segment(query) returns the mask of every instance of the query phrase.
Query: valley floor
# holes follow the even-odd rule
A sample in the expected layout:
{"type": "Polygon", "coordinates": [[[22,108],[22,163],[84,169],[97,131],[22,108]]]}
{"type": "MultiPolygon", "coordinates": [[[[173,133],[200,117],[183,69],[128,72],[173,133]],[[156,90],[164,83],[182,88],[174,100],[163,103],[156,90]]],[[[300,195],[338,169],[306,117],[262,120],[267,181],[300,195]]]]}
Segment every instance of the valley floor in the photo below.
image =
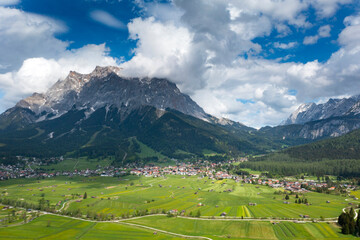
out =
{"type": "MultiPolygon", "coordinates": [[[[324,194],[310,192],[299,194],[299,198],[307,199],[310,204],[295,204],[296,194],[289,195],[290,200],[284,200],[286,195],[282,189],[274,189],[270,187],[236,182],[232,180],[213,180],[196,176],[191,177],[171,176],[156,178],[152,178],[133,176],[127,176],[122,178],[104,177],[59,177],[39,180],[33,179],[16,179],[0,182],[0,200],[15,200],[17,204],[26,203],[36,205],[41,202],[48,202],[49,206],[55,207],[58,213],[64,212],[75,217],[46,214],[36,218],[29,223],[5,227],[5,222],[0,223],[0,239],[137,239],[169,239],[173,238],[220,239],[231,237],[231,239],[329,239],[340,238],[351,239],[351,236],[341,234],[340,229],[336,224],[336,219],[344,209],[358,205],[359,201],[344,195],[324,194]],[[168,217],[162,213],[170,212],[183,216],[173,217],[168,217]],[[313,223],[312,220],[321,221],[327,221],[313,223]],[[257,203],[253,207],[248,203],[257,203]],[[87,199],[83,198],[86,191],[87,199]]],[[[0,213],[0,220],[5,218],[11,209],[1,208],[0,213]]],[[[14,216],[23,214],[16,209],[14,216]]],[[[358,196],[360,192],[353,192],[352,195],[358,196]]]]}
{"type": "Polygon", "coordinates": [[[192,219],[176,218],[169,218],[165,216],[149,216],[136,219],[117,222],[98,222],[73,219],[66,217],[46,214],[39,217],[29,223],[17,226],[0,227],[0,239],[181,239],[185,238],[190,239],[262,239],[334,239],[338,238],[347,239],[354,239],[354,237],[349,235],[342,235],[339,228],[333,223],[305,223],[299,224],[291,222],[282,222],[275,224],[270,222],[258,221],[220,221],[216,220],[206,221],[192,219]]]}

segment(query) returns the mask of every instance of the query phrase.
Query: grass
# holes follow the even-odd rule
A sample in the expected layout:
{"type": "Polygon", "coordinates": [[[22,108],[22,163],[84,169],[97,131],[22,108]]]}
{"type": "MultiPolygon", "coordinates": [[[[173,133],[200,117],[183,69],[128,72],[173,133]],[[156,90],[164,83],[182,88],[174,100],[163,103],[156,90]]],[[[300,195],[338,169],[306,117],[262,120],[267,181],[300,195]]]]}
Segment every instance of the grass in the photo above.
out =
{"type": "MultiPolygon", "coordinates": [[[[154,157],[158,157],[160,159],[167,159],[167,157],[158,152],[157,152],[143,143],[139,141],[134,137],[130,139],[132,139],[136,141],[139,144],[141,153],[135,153],[141,158],[154,157]]],[[[130,142],[131,144],[131,141],[130,142]]]]}
{"type": "Polygon", "coordinates": [[[160,216],[152,216],[152,217],[130,220],[128,222],[139,224],[181,234],[210,237],[216,239],[231,237],[231,239],[303,239],[332,239],[336,238],[351,239],[356,239],[352,236],[342,235],[339,228],[335,224],[329,223],[310,223],[298,224],[291,222],[283,222],[276,224],[272,224],[271,222],[251,221],[219,221],[214,220],[210,221],[206,220],[196,220],[180,218],[171,218],[160,216]]]}
{"type": "MultiPolygon", "coordinates": [[[[282,222],[275,225],[269,222],[255,221],[234,221],[198,220],[179,218],[170,218],[163,216],[151,216],[149,217],[125,221],[136,225],[146,226],[174,233],[193,236],[205,236],[214,239],[252,239],[310,239],[355,239],[355,237],[348,235],[342,235],[339,228],[335,224],[329,223],[310,223],[298,224],[290,222],[282,222]]],[[[0,239],[105,239],[181,239],[173,235],[167,234],[157,231],[156,235],[153,234],[154,230],[148,230],[144,228],[126,225],[121,223],[97,222],[91,222],[72,219],[60,216],[50,215],[42,215],[29,223],[16,226],[0,227],[0,239]]]]}
{"type": "MultiPolygon", "coordinates": [[[[94,170],[98,168],[98,167],[102,168],[110,165],[112,161],[113,160],[107,159],[109,158],[103,159],[87,159],[86,157],[83,157],[79,158],[72,158],[74,159],[67,158],[57,164],[53,164],[48,166],[41,166],[41,168],[45,170],[62,171],[72,171],[76,169],[87,169],[94,170]]],[[[40,168],[40,166],[33,165],[32,168],[40,168]]]]}
{"type": "Polygon", "coordinates": [[[23,225],[4,228],[0,228],[0,239],[76,239],[153,239],[179,239],[166,234],[160,233],[154,235],[152,231],[148,230],[115,223],[97,223],[81,221],[58,216],[48,215],[44,215],[28,223],[23,225]]]}
{"type": "MultiPolygon", "coordinates": [[[[14,199],[36,203],[43,197],[53,205],[61,200],[61,205],[67,199],[72,199],[72,194],[83,194],[87,192],[88,198],[78,202],[72,202],[67,210],[79,209],[85,214],[89,211],[106,214],[111,213],[118,217],[127,213],[132,213],[138,210],[171,209],[185,210],[185,215],[194,214],[199,210],[202,216],[219,218],[221,212],[226,212],[228,217],[251,217],[260,218],[264,217],[293,218],[298,218],[300,214],[305,214],[313,218],[326,217],[337,217],[348,204],[344,197],[340,196],[316,193],[306,193],[306,197],[312,205],[308,206],[293,203],[295,199],[294,195],[289,196],[291,204],[283,204],[283,195],[274,194],[275,189],[265,186],[237,183],[232,180],[211,180],[206,178],[174,176],[169,176],[165,178],[151,178],[132,176],[127,176],[122,178],[104,177],[60,177],[45,179],[16,179],[0,182],[0,197],[14,199]],[[255,202],[258,206],[249,206],[248,202],[255,202]]],[[[233,239],[316,239],[353,238],[341,234],[339,229],[335,224],[321,223],[310,223],[298,224],[291,222],[282,222],[274,225],[269,222],[252,220],[246,221],[197,220],[182,218],[170,218],[163,216],[150,216],[142,218],[125,221],[181,234],[199,236],[207,236],[213,239],[223,239],[229,236],[233,239]]],[[[152,232],[144,229],[116,223],[96,223],[77,220],[51,215],[45,215],[27,224],[4,228],[0,228],[0,239],[19,239],[34,238],[34,233],[38,239],[113,239],[117,238],[130,239],[171,239],[170,235],[159,234],[155,236],[152,232]],[[49,222],[51,227],[46,227],[49,222]]],[[[0,209],[0,218],[6,216],[7,212],[0,209]]],[[[356,196],[360,195],[360,191],[351,193],[356,196]]]]}
{"type": "Polygon", "coordinates": [[[299,215],[309,215],[311,219],[323,217],[327,218],[339,216],[343,208],[348,206],[345,197],[311,192],[304,195],[312,205],[295,204],[295,195],[290,196],[289,204],[283,204],[284,195],[274,194],[275,189],[265,186],[237,183],[232,180],[213,181],[206,178],[188,177],[184,179],[180,176],[169,176],[165,178],[151,178],[132,176],[127,176],[122,178],[104,177],[59,177],[41,180],[29,179],[17,179],[0,182],[0,194],[2,198],[21,199],[28,202],[36,203],[43,197],[53,205],[71,198],[73,194],[83,195],[87,191],[88,198],[81,201],[71,203],[68,210],[79,209],[84,213],[91,211],[99,213],[110,213],[120,216],[127,213],[131,214],[137,210],[150,210],[163,209],[167,211],[173,209],[184,210],[186,215],[200,211],[202,216],[214,216],[219,217],[222,212],[226,212],[228,216],[234,217],[275,218],[299,218],[299,215]],[[249,202],[257,203],[257,206],[248,206],[249,202]],[[229,188],[233,192],[228,192],[229,188]],[[331,203],[326,203],[327,199],[331,203]]]}
{"type": "Polygon", "coordinates": [[[213,156],[225,156],[225,154],[220,154],[211,150],[205,149],[203,151],[204,156],[208,157],[213,156]]]}

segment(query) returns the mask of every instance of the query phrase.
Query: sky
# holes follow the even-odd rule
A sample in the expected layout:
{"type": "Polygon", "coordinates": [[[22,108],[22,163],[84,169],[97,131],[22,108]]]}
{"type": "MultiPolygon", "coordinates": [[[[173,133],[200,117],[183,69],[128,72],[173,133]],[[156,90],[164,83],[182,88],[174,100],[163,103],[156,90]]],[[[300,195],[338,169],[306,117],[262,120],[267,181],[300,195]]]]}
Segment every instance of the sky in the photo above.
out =
{"type": "Polygon", "coordinates": [[[88,74],[97,66],[117,65],[122,68],[121,75],[128,77],[164,77],[177,84],[181,91],[187,94],[209,113],[218,117],[225,117],[257,128],[268,125],[275,126],[285,119],[302,103],[323,102],[330,98],[340,98],[360,94],[360,1],[356,0],[168,0],[161,1],[133,0],[0,0],[0,113],[34,92],[44,92],[58,80],[66,77],[70,70],[88,74]]]}

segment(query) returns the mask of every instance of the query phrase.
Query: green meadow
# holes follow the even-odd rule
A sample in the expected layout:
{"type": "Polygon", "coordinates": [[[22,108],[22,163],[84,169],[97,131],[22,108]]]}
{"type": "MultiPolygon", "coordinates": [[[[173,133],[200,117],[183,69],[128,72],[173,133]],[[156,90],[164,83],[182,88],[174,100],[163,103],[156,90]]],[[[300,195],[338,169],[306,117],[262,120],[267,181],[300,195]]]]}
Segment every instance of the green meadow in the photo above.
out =
{"type": "Polygon", "coordinates": [[[255,221],[242,221],[198,220],[178,218],[170,218],[163,216],[153,216],[132,220],[127,220],[125,223],[93,222],[71,219],[66,217],[50,215],[43,215],[28,223],[21,225],[9,227],[0,227],[0,239],[135,239],[181,239],[172,233],[178,234],[196,237],[207,237],[211,239],[299,239],[334,239],[338,238],[347,239],[356,239],[352,236],[340,234],[340,230],[335,224],[329,223],[310,223],[298,224],[290,222],[282,222],[275,225],[269,222],[255,221]],[[143,226],[155,228],[156,230],[143,228],[143,226]],[[126,223],[136,224],[138,226],[130,225],[126,225],[126,223]],[[159,229],[170,233],[165,233],[158,231],[159,229]]]}
{"type": "Polygon", "coordinates": [[[67,200],[65,209],[70,210],[80,209],[83,214],[92,211],[98,213],[113,214],[117,217],[127,214],[131,215],[137,211],[146,211],[151,212],[176,209],[180,212],[184,211],[186,215],[192,215],[199,211],[203,217],[219,217],[221,213],[226,213],[227,217],[262,218],[299,218],[299,215],[307,215],[311,218],[333,218],[339,216],[343,208],[348,207],[349,202],[345,200],[344,196],[311,192],[299,197],[307,199],[310,205],[300,204],[295,204],[295,195],[290,195],[289,204],[284,204],[284,194],[273,194],[277,189],[257,185],[237,183],[232,180],[211,180],[206,178],[173,176],[169,176],[165,178],[151,178],[132,176],[127,176],[122,178],[104,177],[59,177],[39,180],[33,179],[18,179],[0,182],[0,197],[35,203],[44,198],[54,205],[60,201],[61,205],[67,200]],[[87,192],[88,199],[82,199],[77,195],[82,195],[87,192]],[[249,206],[249,203],[256,203],[256,206],[249,206]]]}
{"type": "MultiPolygon", "coordinates": [[[[310,192],[299,196],[307,199],[311,205],[295,204],[295,195],[290,195],[289,204],[284,204],[284,194],[278,189],[251,184],[237,183],[233,180],[214,180],[196,177],[170,176],[157,178],[132,176],[118,177],[59,177],[43,179],[14,179],[0,182],[0,199],[13,199],[37,204],[41,198],[48,200],[51,206],[61,203],[55,208],[70,211],[80,209],[84,217],[89,211],[99,214],[112,214],[121,222],[93,222],[52,215],[43,215],[24,225],[20,220],[13,226],[4,227],[0,224],[0,238],[5,239],[138,239],[170,239],[179,237],[166,233],[159,232],[154,236],[153,231],[142,227],[146,226],[178,234],[196,236],[204,236],[213,239],[223,239],[227,238],[236,239],[316,239],[353,238],[342,234],[335,223],[298,223],[281,221],[277,223],[277,219],[297,218],[301,215],[307,215],[311,218],[336,218],[349,203],[358,204],[358,201],[345,196],[310,192]],[[130,216],[141,211],[152,213],[174,210],[183,211],[185,216],[194,216],[200,211],[201,219],[180,217],[152,216],[147,216],[134,219],[123,219],[124,216],[130,216]],[[88,197],[83,200],[80,196],[86,192],[88,197]],[[249,202],[258,204],[250,207],[249,202]],[[225,212],[227,217],[219,217],[225,212]],[[265,221],[261,218],[272,218],[265,221]],[[125,225],[129,223],[138,225],[125,225]],[[234,221],[233,217],[239,218],[234,221]]],[[[5,218],[9,212],[0,209],[0,219],[5,218]]],[[[353,196],[359,196],[359,192],[353,192],[353,196]]]]}
{"type": "Polygon", "coordinates": [[[182,218],[170,218],[163,216],[154,216],[126,221],[133,223],[156,228],[160,228],[167,231],[186,235],[201,236],[205,236],[214,239],[221,239],[225,238],[238,239],[318,239],[333,239],[337,238],[352,239],[356,238],[352,236],[342,235],[339,228],[334,223],[304,223],[282,222],[275,224],[270,222],[258,221],[233,221],[211,220],[197,220],[182,218]]]}
{"type": "Polygon", "coordinates": [[[140,239],[180,239],[167,234],[158,233],[154,236],[153,231],[140,228],[132,227],[126,225],[115,223],[100,223],[90,222],[66,218],[64,217],[49,215],[43,215],[30,222],[29,223],[17,226],[3,227],[0,228],[0,239],[68,239],[131,239],[135,240],[140,239]]]}
{"type": "MultiPolygon", "coordinates": [[[[81,157],[79,158],[73,158],[75,159],[68,158],[56,164],[52,164],[48,166],[41,166],[41,168],[45,170],[60,171],[73,171],[77,169],[87,169],[94,170],[98,168],[108,167],[112,162],[112,160],[108,158],[102,159],[89,159],[85,157],[81,157]]],[[[32,165],[32,168],[37,169],[35,168],[40,168],[40,167],[36,165],[32,165]]]]}

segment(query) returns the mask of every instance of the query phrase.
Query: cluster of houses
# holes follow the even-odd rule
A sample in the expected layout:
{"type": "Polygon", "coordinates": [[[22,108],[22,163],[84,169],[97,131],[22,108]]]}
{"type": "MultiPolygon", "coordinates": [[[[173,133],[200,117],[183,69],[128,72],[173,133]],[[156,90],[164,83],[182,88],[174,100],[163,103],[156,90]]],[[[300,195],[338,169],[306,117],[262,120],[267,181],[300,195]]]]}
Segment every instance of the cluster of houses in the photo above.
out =
{"type": "Polygon", "coordinates": [[[197,175],[208,176],[213,175],[213,167],[209,166],[204,167],[196,165],[189,163],[181,163],[180,165],[174,166],[159,167],[157,166],[149,166],[134,168],[130,171],[130,174],[141,176],[150,177],[158,177],[166,175],[174,175],[193,176],[197,175]]]}
{"type": "Polygon", "coordinates": [[[45,166],[50,164],[57,163],[64,160],[62,157],[58,158],[53,158],[45,159],[44,161],[36,158],[25,158],[17,157],[22,161],[15,164],[11,165],[0,164],[0,180],[5,180],[19,178],[48,178],[58,176],[70,176],[68,177],[77,176],[98,176],[111,177],[120,176],[128,174],[127,168],[118,168],[111,166],[96,169],[92,170],[88,169],[79,170],[75,169],[71,171],[47,171],[41,170],[41,166],[45,166]]]}
{"type": "MultiPolygon", "coordinates": [[[[167,175],[197,176],[202,177],[206,177],[213,180],[224,179],[231,179],[236,181],[250,184],[265,185],[275,188],[283,188],[286,190],[293,192],[305,192],[319,188],[324,188],[330,191],[335,190],[335,187],[331,186],[327,186],[327,183],[321,182],[317,182],[313,180],[306,180],[290,181],[285,179],[281,180],[266,177],[255,174],[241,175],[242,176],[231,174],[225,170],[225,165],[232,162],[222,162],[216,163],[200,160],[194,163],[178,163],[173,166],[166,166],[164,167],[154,166],[134,167],[130,170],[129,166],[121,168],[110,166],[104,168],[100,168],[92,170],[88,169],[80,170],[75,169],[71,171],[42,171],[34,169],[34,166],[39,166],[48,165],[52,163],[57,163],[63,161],[64,157],[46,159],[46,161],[35,158],[28,158],[18,157],[23,164],[9,165],[0,164],[0,180],[5,180],[13,178],[48,178],[58,176],[95,176],[114,177],[129,174],[148,177],[159,177],[167,175]]],[[[353,186],[343,185],[348,189],[353,186]]],[[[240,159],[240,161],[245,161],[248,159],[240,159]]]]}
{"type": "Polygon", "coordinates": [[[183,163],[176,166],[169,166],[163,167],[153,166],[149,166],[134,168],[130,170],[130,174],[141,176],[150,177],[159,177],[167,175],[197,176],[206,177],[210,179],[231,179],[238,180],[240,179],[238,175],[232,175],[225,171],[216,171],[215,169],[218,164],[214,163],[210,164],[206,166],[201,166],[194,164],[187,164],[183,163]]]}

